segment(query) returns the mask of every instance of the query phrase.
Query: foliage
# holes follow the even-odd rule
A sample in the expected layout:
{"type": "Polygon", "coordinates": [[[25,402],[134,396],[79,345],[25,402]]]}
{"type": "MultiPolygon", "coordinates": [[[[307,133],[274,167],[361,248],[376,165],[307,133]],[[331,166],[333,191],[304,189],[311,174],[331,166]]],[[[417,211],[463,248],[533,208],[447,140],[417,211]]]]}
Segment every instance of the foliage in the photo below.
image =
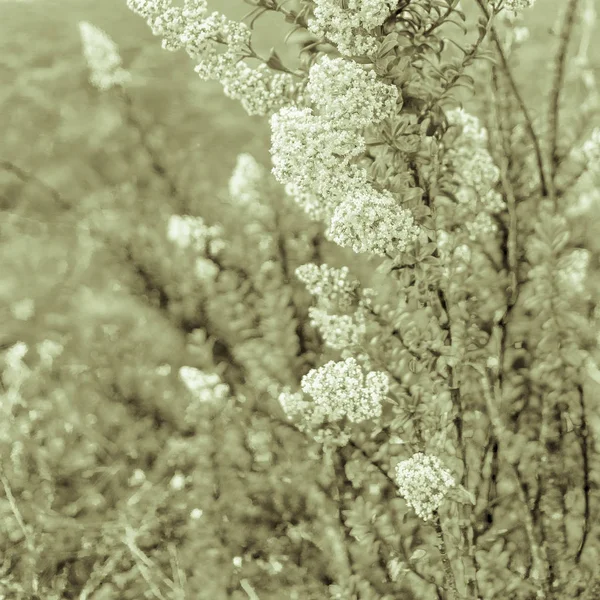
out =
{"type": "MultiPolygon", "coordinates": [[[[258,134],[232,167],[227,191],[201,183],[211,169],[195,166],[191,148],[153,125],[149,105],[169,92],[152,88],[149,94],[109,36],[88,20],[78,23],[90,85],[73,100],[99,119],[87,132],[68,119],[61,133],[68,142],[91,135],[77,159],[98,164],[95,192],[62,194],[44,178],[3,159],[3,200],[12,217],[2,227],[7,270],[1,290],[12,318],[3,335],[0,511],[8,533],[3,541],[0,592],[10,598],[305,598],[374,599],[410,598],[548,600],[595,597],[600,539],[597,525],[600,439],[597,246],[598,131],[579,121],[566,93],[569,49],[581,13],[578,0],[566,2],[552,68],[548,109],[533,111],[524,100],[514,69],[528,47],[515,13],[533,2],[474,2],[477,15],[454,0],[349,1],[319,0],[246,0],[253,8],[244,23],[209,11],[206,1],[128,0],[127,6],[146,20],[166,51],[186,50],[202,80],[213,79],[253,117],[267,117],[271,126],[272,175],[258,134]],[[254,45],[254,23],[269,14],[304,36],[295,60],[274,50],[266,57],[254,45]],[[60,207],[59,219],[16,201],[18,185],[60,207]],[[461,100],[475,92],[487,101],[479,117],[462,108],[461,100]],[[20,274],[35,275],[36,285],[21,285],[20,274]],[[101,161],[110,150],[123,159],[101,161]]],[[[588,120],[597,117],[594,89],[579,64],[582,81],[589,87],[588,120]]]]}

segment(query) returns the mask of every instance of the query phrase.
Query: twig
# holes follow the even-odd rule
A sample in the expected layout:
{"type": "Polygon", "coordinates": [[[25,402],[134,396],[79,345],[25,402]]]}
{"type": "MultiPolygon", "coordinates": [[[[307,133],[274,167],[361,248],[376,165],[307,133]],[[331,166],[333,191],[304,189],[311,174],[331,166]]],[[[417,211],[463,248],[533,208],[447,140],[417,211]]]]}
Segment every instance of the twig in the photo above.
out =
{"type": "Polygon", "coordinates": [[[456,580],[453,569],[448,556],[440,518],[436,510],[433,521],[438,540],[438,548],[440,552],[444,569],[446,584],[449,588],[450,592],[450,600],[458,600],[459,596],[456,580]]]}
{"type": "Polygon", "coordinates": [[[550,104],[548,117],[549,123],[550,146],[549,148],[551,160],[550,165],[552,178],[556,177],[556,172],[560,159],[557,148],[559,129],[560,103],[560,98],[564,82],[567,54],[568,47],[571,37],[579,0],[568,0],[566,11],[560,36],[560,41],[558,51],[554,63],[554,76],[550,94],[550,104]]]}
{"type": "MultiPolygon", "coordinates": [[[[490,29],[506,78],[517,101],[520,109],[525,119],[525,125],[533,144],[539,171],[542,190],[542,195],[549,198],[554,201],[554,191],[552,182],[549,177],[545,159],[542,150],[538,134],[535,130],[532,119],[522,96],[517,86],[501,41],[497,31],[492,23],[490,29]]],[[[489,21],[490,14],[483,0],[475,0],[482,12],[489,21]]]]}
{"type": "Polygon", "coordinates": [[[0,168],[1,168],[12,173],[20,179],[23,183],[32,182],[46,190],[60,207],[65,210],[72,208],[72,204],[65,200],[59,192],[52,187],[45,183],[30,172],[26,171],[13,163],[5,160],[0,160],[0,168]]]}

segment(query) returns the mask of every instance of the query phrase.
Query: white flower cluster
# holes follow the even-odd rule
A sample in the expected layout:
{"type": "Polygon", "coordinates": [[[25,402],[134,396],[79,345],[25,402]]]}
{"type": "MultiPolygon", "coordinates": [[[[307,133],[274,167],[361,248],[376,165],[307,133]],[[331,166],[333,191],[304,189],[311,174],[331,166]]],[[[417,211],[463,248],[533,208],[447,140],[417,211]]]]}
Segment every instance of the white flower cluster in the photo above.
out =
{"type": "Polygon", "coordinates": [[[203,80],[219,80],[223,85],[225,94],[232,99],[240,100],[249,115],[265,115],[273,112],[289,102],[288,97],[294,93],[296,88],[292,75],[287,73],[274,73],[264,64],[253,70],[242,59],[253,54],[250,49],[252,30],[244,23],[231,20],[216,11],[207,16],[208,8],[206,0],[185,0],[183,8],[172,6],[171,0],[127,0],[129,8],[146,19],[154,34],[163,38],[162,48],[173,51],[183,48],[198,63],[194,70],[203,80]]]}
{"type": "Polygon", "coordinates": [[[397,0],[348,0],[343,4],[338,0],[315,0],[314,18],[309,20],[308,27],[311,32],[320,37],[326,37],[337,46],[340,53],[348,56],[373,54],[377,49],[376,37],[371,33],[375,28],[383,24],[397,4],[397,0]]]}
{"type": "Polygon", "coordinates": [[[313,114],[313,108],[285,107],[271,117],[273,175],[312,217],[322,219],[329,225],[326,236],[340,245],[353,248],[357,252],[370,252],[383,256],[387,253],[401,251],[419,235],[419,228],[415,226],[412,214],[398,205],[391,194],[378,192],[369,181],[367,171],[354,162],[365,152],[366,144],[362,131],[367,124],[379,122],[392,114],[398,99],[398,92],[395,87],[376,81],[375,75],[352,62],[342,58],[324,58],[310,69],[307,91],[319,114],[313,114]]]}
{"type": "Polygon", "coordinates": [[[351,357],[339,362],[331,361],[317,369],[312,369],[302,378],[301,385],[302,391],[313,397],[316,413],[323,415],[324,420],[333,421],[345,418],[354,423],[381,416],[383,401],[388,393],[389,381],[386,373],[375,371],[365,373],[355,359],[351,357]]]}
{"type": "Polygon", "coordinates": [[[361,344],[366,334],[366,314],[364,309],[359,308],[351,314],[331,314],[319,306],[309,308],[309,316],[311,325],[317,328],[320,332],[326,345],[335,350],[345,350],[350,349],[361,344]]]}
{"type": "Polygon", "coordinates": [[[237,156],[235,167],[229,180],[228,186],[230,197],[240,204],[245,205],[252,205],[263,200],[260,196],[262,183],[268,174],[266,169],[256,161],[252,155],[247,153],[242,153],[237,156]]]}
{"type": "Polygon", "coordinates": [[[397,464],[396,469],[396,481],[400,493],[406,501],[408,505],[414,509],[417,515],[425,521],[431,520],[433,513],[438,510],[447,493],[456,483],[450,472],[444,468],[439,458],[421,453],[416,453],[412,457],[397,464]]]}
{"type": "Polygon", "coordinates": [[[47,368],[51,367],[55,359],[61,355],[64,349],[64,346],[58,342],[48,339],[46,339],[37,344],[36,348],[39,356],[41,365],[47,368]]]}
{"type": "Polygon", "coordinates": [[[356,253],[370,253],[382,256],[406,250],[408,243],[419,235],[419,229],[414,223],[411,213],[399,207],[390,192],[386,191],[380,192],[372,189],[358,191],[355,195],[348,197],[337,206],[330,223],[329,232],[330,239],[342,246],[351,248],[356,253]]]}
{"type": "Polygon", "coordinates": [[[500,172],[487,148],[488,134],[477,118],[460,109],[455,109],[447,112],[446,116],[449,124],[460,129],[459,135],[454,138],[444,157],[444,166],[456,188],[456,196],[461,210],[456,215],[459,220],[463,221],[471,239],[474,240],[498,229],[491,215],[504,211],[505,205],[503,197],[495,188],[500,180],[500,172]]]}
{"type": "Polygon", "coordinates": [[[333,207],[345,189],[336,188],[336,179],[349,165],[351,160],[361,155],[366,149],[364,138],[358,131],[345,129],[329,119],[313,114],[311,108],[300,108],[291,106],[283,108],[271,118],[272,135],[271,140],[271,150],[273,166],[273,174],[280,183],[293,185],[299,190],[325,196],[333,192],[333,197],[328,201],[333,207]]]}
{"type": "Polygon", "coordinates": [[[319,266],[313,263],[308,263],[297,267],[295,273],[299,280],[304,283],[310,294],[318,298],[320,306],[326,309],[330,308],[345,311],[356,305],[360,284],[357,280],[350,278],[349,268],[345,266],[339,269],[323,264],[319,266]]]}
{"type": "Polygon", "coordinates": [[[83,47],[83,52],[90,71],[89,82],[100,91],[105,91],[113,87],[125,85],[131,81],[131,73],[121,68],[122,60],[117,45],[105,32],[86,21],[81,21],[78,26],[83,47]]]}
{"type": "Polygon", "coordinates": [[[202,218],[186,215],[171,215],[167,228],[167,239],[183,250],[189,248],[199,253],[203,253],[211,247],[211,243],[222,235],[222,231],[220,227],[216,226],[207,226],[202,218]]]}
{"type": "Polygon", "coordinates": [[[191,394],[194,401],[187,407],[184,418],[187,423],[193,424],[198,419],[197,410],[199,405],[210,403],[217,403],[227,398],[230,394],[230,389],[228,385],[222,382],[219,376],[214,373],[208,373],[192,367],[184,366],[179,369],[179,377],[191,394]]]}
{"type": "Polygon", "coordinates": [[[20,389],[30,376],[32,371],[23,360],[29,350],[28,346],[23,342],[18,342],[8,349],[4,356],[4,368],[2,374],[2,379],[4,390],[0,390],[0,409],[9,414],[13,407],[23,401],[22,400],[20,389]]]}
{"type": "Polygon", "coordinates": [[[505,0],[503,8],[515,14],[520,12],[533,6],[536,0],[505,0]]]}
{"type": "Polygon", "coordinates": [[[306,90],[309,97],[322,116],[335,121],[344,120],[348,129],[362,129],[373,123],[379,123],[394,113],[399,96],[398,87],[379,81],[374,70],[367,70],[357,63],[340,58],[332,58],[324,55],[310,68],[308,84],[306,90]]]}
{"type": "Polygon", "coordinates": [[[309,308],[310,323],[319,330],[326,345],[337,350],[349,350],[361,344],[366,334],[368,310],[371,300],[372,290],[360,290],[359,282],[349,278],[349,271],[347,267],[336,269],[323,264],[318,267],[314,264],[309,263],[296,268],[297,277],[306,285],[308,291],[317,299],[316,306],[309,308]]]}
{"type": "Polygon", "coordinates": [[[587,167],[590,172],[600,173],[600,128],[595,128],[587,141],[583,144],[582,151],[587,163],[587,167]]]}
{"type": "Polygon", "coordinates": [[[590,260],[590,253],[587,249],[581,248],[577,248],[559,260],[557,275],[558,282],[564,292],[568,294],[581,294],[585,292],[585,286],[590,260]]]}

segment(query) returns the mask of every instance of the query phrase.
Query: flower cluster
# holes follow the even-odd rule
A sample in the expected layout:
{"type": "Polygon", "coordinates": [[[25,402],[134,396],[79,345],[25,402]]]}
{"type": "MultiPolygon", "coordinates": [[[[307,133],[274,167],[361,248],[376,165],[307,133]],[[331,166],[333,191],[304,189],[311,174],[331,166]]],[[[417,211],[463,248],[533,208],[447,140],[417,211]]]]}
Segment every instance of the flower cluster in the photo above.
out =
{"type": "Polygon", "coordinates": [[[516,14],[526,9],[531,8],[534,4],[536,0],[505,0],[504,7],[506,10],[516,14]]]}
{"type": "Polygon", "coordinates": [[[183,250],[189,248],[200,253],[204,253],[213,246],[212,242],[220,237],[222,232],[219,226],[207,226],[202,217],[195,217],[187,215],[171,215],[167,228],[167,239],[183,250]]]}
{"type": "Polygon", "coordinates": [[[206,0],[185,0],[183,8],[171,6],[171,0],[127,0],[129,8],[146,19],[154,34],[163,38],[162,43],[163,48],[173,51],[183,48],[197,63],[195,70],[202,80],[219,80],[223,85],[225,94],[232,99],[240,100],[249,115],[265,115],[273,112],[289,102],[288,98],[297,91],[292,75],[287,73],[272,73],[264,63],[255,69],[250,68],[242,59],[254,55],[250,47],[252,31],[246,24],[228,19],[225,15],[215,12],[207,15],[208,9],[206,0]]]}
{"type": "Polygon", "coordinates": [[[359,282],[351,278],[347,266],[339,269],[323,264],[319,266],[312,263],[307,263],[296,268],[296,275],[300,281],[304,283],[310,294],[318,298],[320,306],[326,309],[331,308],[337,310],[346,311],[355,305],[358,297],[359,282]]]}
{"type": "MultiPolygon", "coordinates": [[[[337,194],[335,180],[339,173],[348,167],[352,159],[361,155],[365,149],[364,139],[358,131],[345,129],[329,119],[313,114],[311,108],[300,108],[292,106],[283,108],[271,118],[272,137],[271,142],[271,150],[274,176],[281,184],[291,184],[300,190],[325,196],[334,191],[334,197],[338,199],[344,188],[338,185],[337,194]]],[[[330,200],[331,204],[335,205],[335,200],[330,200]]]]}
{"type": "Polygon", "coordinates": [[[228,183],[228,187],[230,196],[236,203],[246,206],[253,206],[260,203],[263,199],[261,196],[264,182],[268,174],[267,170],[261,165],[256,160],[251,154],[246,153],[242,153],[237,156],[236,164],[228,183]]]}
{"type": "Polygon", "coordinates": [[[346,350],[360,345],[366,334],[366,314],[364,309],[360,307],[351,314],[331,314],[319,306],[309,308],[309,316],[311,325],[319,330],[326,345],[336,350],[346,350]]]}
{"type": "Polygon", "coordinates": [[[406,250],[408,243],[419,235],[419,228],[415,224],[411,213],[399,206],[389,191],[379,192],[372,189],[359,192],[349,197],[338,205],[333,215],[329,229],[330,239],[342,246],[351,247],[354,252],[361,253],[366,252],[382,256],[406,250]]]}
{"type": "Polygon", "coordinates": [[[361,129],[371,124],[378,123],[393,114],[398,101],[399,91],[397,87],[379,81],[374,70],[367,70],[357,63],[341,58],[330,58],[326,54],[311,67],[306,91],[311,100],[322,116],[337,121],[344,119],[348,129],[361,129]]]}
{"type": "Polygon", "coordinates": [[[418,516],[427,522],[439,508],[447,493],[456,483],[450,472],[444,468],[439,458],[421,453],[416,453],[410,458],[399,463],[396,467],[396,481],[399,491],[409,506],[413,508],[418,516]]]}
{"type": "Polygon", "coordinates": [[[191,394],[193,401],[186,409],[184,418],[187,423],[192,424],[199,418],[196,412],[197,407],[203,404],[219,402],[226,399],[230,394],[230,389],[228,385],[222,382],[219,376],[214,373],[208,373],[192,367],[184,366],[179,369],[179,377],[191,394]]]}
{"type": "Polygon", "coordinates": [[[396,0],[347,0],[344,7],[338,0],[315,0],[314,18],[309,20],[308,27],[311,32],[320,37],[326,37],[337,46],[340,53],[347,56],[372,54],[377,50],[376,38],[371,34],[372,30],[383,24],[397,4],[396,0]]]}
{"type": "Polygon", "coordinates": [[[581,294],[585,292],[585,285],[590,259],[590,252],[583,248],[577,248],[568,254],[562,257],[559,262],[557,276],[558,282],[562,290],[568,294],[581,294]]]}
{"type": "Polygon", "coordinates": [[[369,181],[367,171],[355,162],[365,151],[367,145],[361,131],[370,123],[376,123],[391,115],[395,109],[399,94],[395,87],[377,81],[375,74],[344,58],[324,58],[310,68],[307,92],[319,114],[314,114],[313,108],[285,107],[271,117],[273,175],[298,202],[312,218],[322,218],[328,225],[326,236],[342,246],[351,248],[356,252],[368,252],[380,255],[401,251],[419,236],[420,230],[414,224],[412,214],[398,206],[391,194],[378,192],[369,181]]]}
{"type": "Polygon", "coordinates": [[[331,361],[317,369],[312,369],[302,378],[301,385],[302,391],[313,398],[316,412],[324,416],[324,420],[333,421],[345,418],[354,423],[381,416],[383,401],[388,393],[389,383],[387,375],[383,372],[373,371],[365,373],[355,359],[351,357],[339,362],[331,361]]]}
{"type": "Polygon", "coordinates": [[[80,36],[82,41],[83,50],[90,72],[89,80],[92,85],[101,91],[105,91],[113,87],[125,85],[131,81],[131,73],[121,68],[122,60],[116,44],[105,32],[86,21],[81,21],[79,25],[80,36]]]}
{"type": "Polygon", "coordinates": [[[589,139],[583,144],[582,151],[587,163],[588,169],[593,172],[600,172],[600,128],[593,129],[593,131],[589,139]]]}
{"type": "Polygon", "coordinates": [[[501,194],[495,189],[500,179],[500,172],[487,148],[487,131],[481,125],[478,119],[461,109],[455,109],[447,112],[446,116],[449,124],[459,130],[459,134],[454,138],[444,157],[444,168],[455,189],[455,196],[459,203],[456,216],[458,220],[463,222],[472,240],[497,230],[497,226],[492,216],[502,211],[506,206],[501,194]]]}

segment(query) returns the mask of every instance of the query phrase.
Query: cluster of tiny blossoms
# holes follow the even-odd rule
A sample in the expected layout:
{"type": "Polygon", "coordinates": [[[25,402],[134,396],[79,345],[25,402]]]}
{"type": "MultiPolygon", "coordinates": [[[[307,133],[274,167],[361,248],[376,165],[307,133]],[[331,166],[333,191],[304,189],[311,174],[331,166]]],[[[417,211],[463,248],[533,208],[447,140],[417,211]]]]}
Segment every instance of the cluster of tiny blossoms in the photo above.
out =
{"type": "Polygon", "coordinates": [[[593,131],[589,139],[583,144],[582,151],[586,160],[588,171],[596,173],[600,173],[600,128],[593,129],[593,131]]]}
{"type": "Polygon", "coordinates": [[[318,298],[320,305],[327,309],[331,308],[343,311],[348,310],[356,304],[360,285],[358,281],[350,277],[349,269],[345,266],[339,269],[324,264],[318,265],[311,263],[307,263],[296,268],[296,276],[306,287],[310,294],[318,298]]]}
{"type": "Polygon", "coordinates": [[[187,407],[184,418],[187,423],[192,424],[196,421],[199,416],[196,409],[203,404],[219,402],[226,399],[230,394],[230,389],[228,385],[222,382],[219,376],[214,373],[208,373],[189,366],[184,366],[179,369],[179,377],[189,391],[194,401],[187,407]]]}
{"type": "Polygon", "coordinates": [[[361,129],[373,123],[378,123],[393,114],[399,97],[398,87],[379,81],[374,70],[367,70],[357,63],[340,58],[332,58],[324,55],[311,67],[306,92],[321,115],[333,120],[345,119],[348,128],[361,129]]]}
{"type": "Polygon", "coordinates": [[[229,386],[221,381],[218,375],[214,373],[207,373],[193,367],[187,366],[179,368],[179,375],[181,380],[195,398],[202,402],[210,402],[226,398],[229,394],[229,386]]]}
{"type": "Polygon", "coordinates": [[[271,117],[273,173],[311,217],[323,219],[327,224],[326,237],[342,246],[351,248],[356,252],[374,253],[381,256],[404,250],[407,244],[415,240],[419,234],[411,213],[398,205],[391,194],[378,192],[369,181],[366,170],[354,163],[367,147],[362,132],[367,125],[378,123],[393,114],[396,109],[399,93],[396,87],[377,81],[374,73],[347,59],[323,57],[310,68],[307,94],[315,108],[285,107],[271,117]]]}
{"type": "Polygon", "coordinates": [[[564,293],[571,295],[584,294],[586,287],[586,280],[588,273],[590,258],[590,253],[587,249],[581,248],[577,248],[560,259],[558,264],[557,277],[558,283],[564,293]]]}
{"type": "Polygon", "coordinates": [[[396,467],[396,481],[400,493],[410,507],[414,509],[417,515],[425,521],[430,521],[434,514],[438,510],[448,491],[456,485],[455,481],[450,472],[444,468],[439,458],[421,453],[416,453],[410,458],[399,463],[396,467]]]}
{"type": "Polygon", "coordinates": [[[309,309],[310,324],[319,330],[326,345],[336,350],[349,351],[362,343],[366,334],[368,309],[370,305],[372,290],[360,290],[358,281],[350,279],[347,267],[336,269],[323,264],[318,267],[314,264],[308,263],[297,268],[296,273],[299,279],[304,282],[308,290],[317,300],[317,304],[309,309]]]}
{"type": "Polygon", "coordinates": [[[377,48],[376,37],[371,33],[375,28],[383,24],[397,4],[397,0],[347,0],[344,7],[339,0],[315,0],[314,17],[308,21],[308,28],[314,34],[320,37],[325,37],[336,45],[340,53],[347,56],[369,55],[374,53],[377,48]]]}
{"type": "Polygon", "coordinates": [[[503,8],[515,14],[520,12],[533,6],[536,0],[505,0],[503,8]]]}
{"type": "Polygon", "coordinates": [[[453,141],[451,146],[445,153],[444,166],[456,188],[455,195],[459,202],[457,216],[459,220],[463,221],[471,239],[496,231],[497,227],[492,216],[506,208],[501,194],[495,190],[500,178],[500,172],[487,148],[487,131],[481,125],[478,119],[461,109],[455,109],[447,112],[447,120],[451,126],[459,128],[460,133],[453,141]]]}
{"type": "Polygon", "coordinates": [[[131,81],[131,73],[121,68],[122,60],[116,44],[105,32],[86,21],[78,23],[84,53],[90,72],[89,80],[92,85],[101,91],[105,91],[113,87],[125,85],[131,81]]]}
{"type": "Polygon", "coordinates": [[[250,68],[242,59],[255,55],[250,49],[252,30],[246,24],[231,20],[216,11],[207,16],[208,9],[206,0],[185,0],[183,8],[172,6],[171,0],[127,0],[128,7],[147,20],[154,34],[163,38],[162,48],[173,51],[183,48],[197,63],[195,70],[203,80],[217,80],[221,82],[227,96],[240,101],[249,115],[265,115],[273,112],[289,102],[289,97],[295,93],[296,88],[292,75],[287,73],[274,73],[264,64],[255,69],[250,68]]]}
{"type": "Polygon", "coordinates": [[[222,234],[221,228],[217,226],[207,226],[202,218],[188,215],[171,215],[167,227],[167,238],[174,244],[182,249],[190,248],[199,253],[203,253],[211,249],[211,242],[219,239],[222,234]]]}
{"type": "Polygon", "coordinates": [[[316,423],[338,421],[345,418],[354,423],[381,416],[383,401],[387,395],[390,381],[384,372],[371,371],[366,374],[354,358],[348,358],[342,362],[331,361],[316,369],[312,369],[302,378],[301,385],[302,393],[312,396],[312,403],[305,400],[302,394],[285,392],[280,395],[280,403],[288,415],[308,415],[310,420],[316,423]]]}

